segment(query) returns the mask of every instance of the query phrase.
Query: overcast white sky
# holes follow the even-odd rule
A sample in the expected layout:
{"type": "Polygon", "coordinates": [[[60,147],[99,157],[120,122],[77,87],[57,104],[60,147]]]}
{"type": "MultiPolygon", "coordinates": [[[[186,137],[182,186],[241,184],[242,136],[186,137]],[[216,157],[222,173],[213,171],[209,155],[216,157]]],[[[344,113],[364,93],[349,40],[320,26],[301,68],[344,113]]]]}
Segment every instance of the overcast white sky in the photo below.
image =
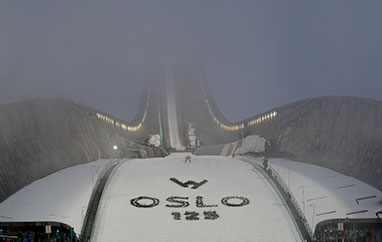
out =
{"type": "Polygon", "coordinates": [[[205,76],[213,90],[215,98],[223,114],[232,121],[237,121],[278,106],[309,97],[331,95],[350,95],[381,99],[382,83],[382,0],[322,0],[318,1],[292,0],[209,1],[205,0],[195,1],[163,0],[159,1],[97,0],[43,0],[0,0],[0,102],[33,97],[60,97],[81,102],[101,109],[126,120],[134,119],[144,81],[152,77],[151,71],[154,66],[158,67],[164,56],[186,59],[198,59],[204,68],[205,76]]]}

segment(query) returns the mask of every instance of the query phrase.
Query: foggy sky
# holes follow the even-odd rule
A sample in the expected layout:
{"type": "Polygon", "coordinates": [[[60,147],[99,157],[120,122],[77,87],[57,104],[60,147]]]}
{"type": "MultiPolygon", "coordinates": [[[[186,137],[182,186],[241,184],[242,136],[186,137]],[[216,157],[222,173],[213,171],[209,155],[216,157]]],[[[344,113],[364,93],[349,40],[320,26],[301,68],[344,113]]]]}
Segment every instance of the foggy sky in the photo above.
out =
{"type": "Polygon", "coordinates": [[[128,121],[134,119],[145,81],[154,78],[152,70],[163,65],[162,60],[166,57],[198,60],[203,68],[205,77],[212,88],[215,99],[221,111],[229,120],[237,121],[278,106],[309,97],[332,95],[348,95],[381,99],[382,83],[382,0],[327,0],[313,1],[301,0],[285,1],[257,0],[245,1],[205,0],[195,1],[163,0],[158,1],[96,0],[89,1],[67,0],[63,1],[49,0],[0,0],[0,103],[11,100],[35,97],[59,97],[80,102],[103,110],[128,121]]]}

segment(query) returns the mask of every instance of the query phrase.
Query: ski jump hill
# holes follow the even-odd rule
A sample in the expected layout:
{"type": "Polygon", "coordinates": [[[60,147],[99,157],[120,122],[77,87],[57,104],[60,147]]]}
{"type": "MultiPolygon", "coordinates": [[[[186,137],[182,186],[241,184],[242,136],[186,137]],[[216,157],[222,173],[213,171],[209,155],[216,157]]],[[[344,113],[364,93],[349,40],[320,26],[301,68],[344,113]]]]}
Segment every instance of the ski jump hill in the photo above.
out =
{"type": "Polygon", "coordinates": [[[151,83],[143,93],[136,118],[129,123],[97,109],[75,102],[55,98],[23,100],[0,104],[0,202],[5,200],[26,186],[49,175],[64,169],[100,160],[166,157],[170,151],[188,148],[194,137],[190,138],[189,129],[191,124],[195,132],[194,136],[203,140],[203,146],[195,150],[195,154],[224,155],[232,155],[234,150],[240,143],[241,137],[251,134],[257,134],[270,139],[277,139],[279,146],[279,152],[292,160],[329,169],[361,181],[380,191],[382,190],[382,101],[356,97],[333,96],[327,97],[319,97],[303,100],[275,108],[242,121],[233,123],[225,119],[219,111],[207,84],[198,77],[198,82],[190,81],[190,75],[174,74],[173,79],[177,80],[171,90],[159,82],[151,83]],[[153,134],[160,134],[160,147],[148,146],[146,142],[148,137],[153,134]],[[173,143],[174,116],[176,120],[177,148],[173,143]],[[168,95],[172,95],[175,106],[169,107],[168,95]]]}
{"type": "Polygon", "coordinates": [[[34,181],[64,168],[105,158],[128,157],[138,157],[140,152],[152,156],[164,156],[163,149],[142,146],[144,138],[157,129],[155,121],[147,116],[157,107],[147,105],[153,97],[146,91],[143,96],[140,109],[135,120],[130,123],[124,122],[99,110],[75,102],[53,98],[24,100],[7,103],[0,105],[0,137],[1,142],[0,151],[0,176],[1,180],[0,197],[0,202],[26,185],[34,181]],[[114,145],[120,148],[113,150],[114,145]]]}

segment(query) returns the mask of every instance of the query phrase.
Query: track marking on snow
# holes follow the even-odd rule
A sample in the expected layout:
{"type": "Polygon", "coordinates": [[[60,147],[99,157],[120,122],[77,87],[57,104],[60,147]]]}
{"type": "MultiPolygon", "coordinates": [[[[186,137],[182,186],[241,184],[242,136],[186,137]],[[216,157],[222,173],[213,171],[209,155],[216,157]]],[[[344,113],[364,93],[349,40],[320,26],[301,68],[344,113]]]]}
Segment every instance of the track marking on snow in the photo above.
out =
{"type": "Polygon", "coordinates": [[[359,210],[361,211],[349,212],[351,213],[346,213],[346,215],[351,215],[355,214],[364,213],[368,212],[368,210],[359,210]]]}
{"type": "Polygon", "coordinates": [[[325,196],[321,196],[323,197],[317,197],[308,199],[305,201],[311,201],[323,199],[328,198],[325,196]]]}
{"type": "Polygon", "coordinates": [[[309,185],[299,186],[298,189],[303,189],[317,186],[317,184],[311,184],[313,185],[309,185]]]}
{"type": "Polygon", "coordinates": [[[337,176],[335,175],[330,175],[332,176],[321,177],[318,179],[325,179],[334,178],[337,176]]]}
{"type": "Polygon", "coordinates": [[[284,181],[288,181],[288,185],[297,201],[305,201],[306,203],[299,203],[301,210],[304,210],[304,204],[307,209],[305,216],[308,221],[312,221],[313,227],[320,222],[328,219],[347,218],[349,212],[358,211],[362,211],[369,210],[366,212],[352,214],[352,218],[362,219],[363,218],[375,218],[375,213],[380,210],[380,206],[375,199],[382,197],[382,192],[365,183],[353,178],[323,167],[313,165],[301,162],[297,162],[281,158],[269,159],[269,165],[280,171],[279,175],[283,178],[284,181]],[[313,201],[307,201],[306,198],[322,197],[326,195],[326,198],[313,201]],[[312,184],[316,185],[307,189],[301,190],[302,186],[306,187],[312,184]],[[357,202],[357,199],[370,197],[370,199],[365,199],[357,202]]]}
{"type": "Polygon", "coordinates": [[[346,185],[337,187],[337,189],[349,188],[352,187],[357,186],[354,184],[350,184],[352,185],[346,185]]]}
{"type": "Polygon", "coordinates": [[[378,197],[374,195],[372,196],[368,196],[355,199],[356,203],[359,204],[359,201],[373,198],[374,198],[378,197]]]}
{"type": "Polygon", "coordinates": [[[316,216],[320,216],[325,215],[336,213],[336,211],[328,211],[330,212],[325,212],[316,214],[316,216]]]}
{"type": "Polygon", "coordinates": [[[56,217],[67,218],[71,218],[68,216],[60,215],[52,214],[48,214],[49,216],[56,217]]]}

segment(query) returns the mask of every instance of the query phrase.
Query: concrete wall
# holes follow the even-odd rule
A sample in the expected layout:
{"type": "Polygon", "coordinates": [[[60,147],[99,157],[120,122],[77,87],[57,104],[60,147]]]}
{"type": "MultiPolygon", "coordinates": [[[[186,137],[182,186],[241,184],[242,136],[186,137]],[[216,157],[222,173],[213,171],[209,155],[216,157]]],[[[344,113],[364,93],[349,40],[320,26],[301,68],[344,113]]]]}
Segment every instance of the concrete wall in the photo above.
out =
{"type": "MultiPolygon", "coordinates": [[[[96,160],[102,158],[124,157],[137,155],[141,146],[131,141],[141,141],[150,133],[156,132],[156,127],[149,118],[138,132],[127,132],[113,124],[100,120],[96,115],[99,111],[90,107],[69,101],[57,99],[36,99],[30,100],[13,102],[0,105],[0,202],[21,188],[38,179],[58,170],[75,165],[96,160]],[[117,152],[112,149],[113,145],[119,145],[117,152]]],[[[109,117],[113,118],[117,123],[117,118],[109,117]]],[[[141,105],[141,109],[146,105],[141,105]]]]}
{"type": "MultiPolygon", "coordinates": [[[[280,151],[292,154],[296,160],[326,167],[361,180],[382,191],[382,101],[355,97],[348,97],[336,96],[334,97],[319,97],[300,101],[270,110],[266,113],[276,111],[278,115],[273,118],[265,120],[258,124],[249,127],[248,123],[265,114],[260,114],[249,119],[238,123],[244,123],[246,128],[242,131],[246,134],[259,134],[267,138],[277,138],[280,142],[280,151]]],[[[241,131],[231,131],[221,130],[221,134],[225,137],[232,137],[232,142],[241,131]]]]}
{"type": "Polygon", "coordinates": [[[326,167],[359,179],[377,188],[382,191],[382,101],[364,98],[339,96],[329,97],[319,97],[300,101],[270,110],[243,121],[232,123],[224,118],[213,98],[212,92],[206,82],[202,81],[200,75],[191,72],[179,79],[184,81],[178,85],[177,91],[181,97],[178,101],[181,107],[184,127],[189,122],[193,123],[196,130],[196,135],[202,135],[205,139],[205,145],[210,147],[201,147],[196,151],[200,154],[208,154],[219,153],[219,144],[225,144],[239,140],[242,135],[259,134],[267,138],[277,138],[280,142],[280,150],[286,154],[290,154],[298,161],[306,162],[326,167]]]}
{"type": "MultiPolygon", "coordinates": [[[[138,155],[142,150],[137,143],[141,143],[150,134],[158,134],[158,102],[161,98],[154,93],[148,98],[143,98],[138,115],[131,125],[136,125],[141,121],[147,107],[146,120],[138,131],[127,132],[116,124],[124,122],[108,115],[115,122],[111,123],[97,118],[96,113],[106,114],[87,106],[59,99],[39,99],[14,102],[0,105],[0,202],[4,199],[24,186],[55,171],[74,165],[99,159],[117,156],[138,155]],[[116,155],[111,147],[115,144],[120,147],[116,155]]],[[[353,97],[323,97],[304,100],[270,110],[270,112],[277,112],[277,116],[255,125],[249,126],[250,122],[264,114],[260,114],[237,124],[245,124],[244,130],[227,131],[210,118],[203,100],[204,96],[195,88],[197,94],[186,97],[185,90],[180,106],[183,126],[190,122],[194,123],[198,133],[204,136],[207,145],[212,145],[214,150],[223,150],[225,146],[214,146],[218,144],[237,141],[240,133],[251,134],[259,134],[268,138],[277,138],[280,142],[280,151],[293,154],[296,160],[326,167],[357,178],[377,188],[382,190],[382,101],[353,97]]],[[[211,106],[216,116],[228,125],[234,125],[223,119],[212,97],[207,95],[211,106]]],[[[158,150],[146,151],[147,154],[164,154],[158,150]]],[[[163,132],[168,130],[162,119],[163,132]]],[[[200,153],[211,153],[206,149],[200,153]]]]}
{"type": "Polygon", "coordinates": [[[186,80],[178,86],[178,92],[183,97],[179,101],[185,122],[192,122],[195,126],[197,135],[204,135],[206,147],[202,147],[197,150],[200,154],[220,153],[218,144],[224,144],[236,141],[243,135],[254,134],[259,134],[267,138],[277,138],[280,142],[280,150],[286,154],[290,154],[298,161],[306,162],[326,167],[359,179],[377,188],[382,191],[382,101],[364,98],[339,96],[329,97],[319,97],[300,101],[276,108],[242,121],[234,123],[229,122],[220,112],[213,98],[212,92],[207,83],[202,80],[201,75],[191,72],[180,80],[186,80]],[[208,105],[205,104],[208,98],[208,105]],[[191,80],[201,80],[199,82],[191,80]]]}
{"type": "Polygon", "coordinates": [[[321,97],[301,101],[287,105],[277,109],[278,114],[274,120],[261,127],[252,128],[251,132],[262,134],[266,137],[277,138],[280,140],[280,150],[292,153],[298,160],[326,167],[356,178],[362,180],[382,191],[382,101],[353,97],[321,97]]]}

